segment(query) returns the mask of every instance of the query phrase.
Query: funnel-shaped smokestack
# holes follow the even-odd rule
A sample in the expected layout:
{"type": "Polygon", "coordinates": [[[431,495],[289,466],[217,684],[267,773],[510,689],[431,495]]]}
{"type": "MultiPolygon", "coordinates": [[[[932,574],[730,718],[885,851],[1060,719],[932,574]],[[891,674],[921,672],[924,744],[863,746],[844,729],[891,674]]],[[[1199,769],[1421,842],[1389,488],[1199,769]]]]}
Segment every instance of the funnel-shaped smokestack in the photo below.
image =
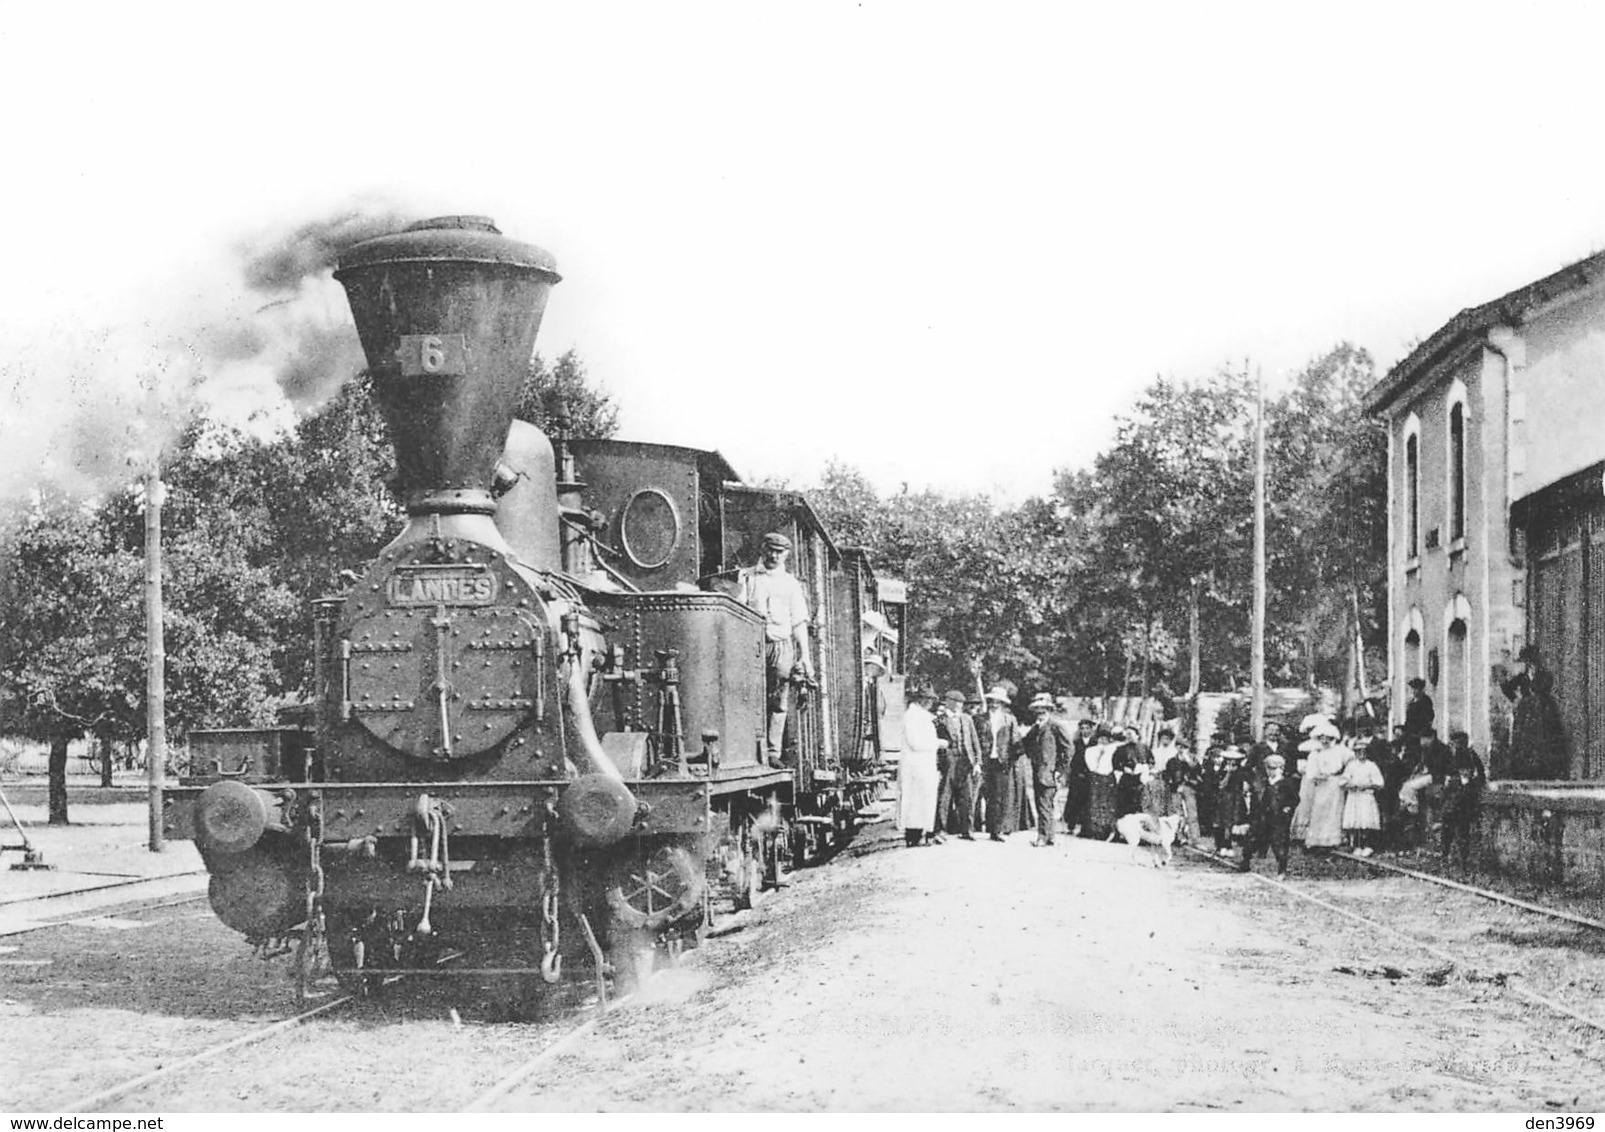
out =
{"type": "Polygon", "coordinates": [[[549,252],[504,238],[488,218],[462,216],[421,221],[398,233],[358,243],[341,255],[334,276],[344,285],[373,379],[374,396],[388,423],[397,452],[399,489],[410,513],[495,513],[490,487],[527,369],[550,288],[560,279],[549,252]]]}

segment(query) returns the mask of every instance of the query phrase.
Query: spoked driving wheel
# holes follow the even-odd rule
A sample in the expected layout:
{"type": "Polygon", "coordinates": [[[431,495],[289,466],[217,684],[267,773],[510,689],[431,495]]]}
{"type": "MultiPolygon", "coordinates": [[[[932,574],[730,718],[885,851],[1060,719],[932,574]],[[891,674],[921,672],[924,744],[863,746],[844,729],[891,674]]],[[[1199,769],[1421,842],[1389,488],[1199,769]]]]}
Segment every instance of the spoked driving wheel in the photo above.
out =
{"type": "Polygon", "coordinates": [[[636,931],[655,931],[699,909],[707,885],[703,869],[686,849],[676,846],[660,846],[648,854],[635,857],[625,866],[619,884],[608,892],[608,902],[615,918],[621,923],[636,931]]]}

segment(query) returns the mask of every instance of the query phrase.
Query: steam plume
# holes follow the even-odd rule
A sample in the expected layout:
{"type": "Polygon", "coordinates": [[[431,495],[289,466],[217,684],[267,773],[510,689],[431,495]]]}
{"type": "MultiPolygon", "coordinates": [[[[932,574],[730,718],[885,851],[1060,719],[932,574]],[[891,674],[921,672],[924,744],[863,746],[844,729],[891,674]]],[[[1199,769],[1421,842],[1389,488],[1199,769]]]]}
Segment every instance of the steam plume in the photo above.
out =
{"type": "Polygon", "coordinates": [[[137,477],[197,412],[209,412],[233,421],[287,419],[314,411],[363,365],[363,358],[342,292],[330,273],[341,252],[356,242],[401,228],[408,219],[392,207],[345,207],[332,215],[269,228],[221,252],[209,278],[203,270],[166,293],[155,287],[147,308],[88,324],[73,322],[33,328],[32,340],[0,360],[0,501],[24,495],[35,485],[49,480],[86,494],[106,491],[137,477]]]}

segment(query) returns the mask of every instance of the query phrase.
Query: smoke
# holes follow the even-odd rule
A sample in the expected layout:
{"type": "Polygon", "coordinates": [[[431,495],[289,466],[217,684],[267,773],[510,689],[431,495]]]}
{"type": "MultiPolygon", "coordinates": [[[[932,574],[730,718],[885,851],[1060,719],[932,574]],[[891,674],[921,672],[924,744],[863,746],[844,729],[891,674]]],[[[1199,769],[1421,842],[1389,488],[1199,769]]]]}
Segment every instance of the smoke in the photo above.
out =
{"type": "Polygon", "coordinates": [[[388,210],[379,212],[351,209],[328,218],[307,222],[284,234],[264,240],[255,246],[247,245],[242,249],[245,259],[243,270],[245,284],[253,290],[267,294],[294,292],[307,280],[332,270],[341,252],[356,243],[398,230],[408,221],[400,213],[388,210]]]}
{"type": "Polygon", "coordinates": [[[352,209],[298,224],[288,230],[270,231],[239,246],[241,279],[248,290],[272,300],[256,310],[254,353],[239,357],[240,361],[267,361],[273,366],[280,391],[299,412],[314,409],[334,393],[363,363],[360,345],[345,305],[343,292],[331,276],[341,252],[364,240],[399,230],[411,219],[395,209],[352,209]]]}
{"type": "Polygon", "coordinates": [[[185,266],[185,277],[166,286],[157,285],[120,309],[93,308],[94,314],[38,327],[0,360],[0,500],[24,497],[44,482],[89,495],[115,489],[138,477],[199,412],[264,433],[315,411],[363,366],[363,356],[342,290],[331,275],[341,251],[362,240],[399,229],[408,218],[391,206],[344,207],[331,215],[272,226],[220,249],[210,264],[185,266]]]}
{"type": "Polygon", "coordinates": [[[161,334],[145,324],[57,328],[22,346],[0,378],[0,499],[16,498],[47,482],[87,496],[137,478],[193,415],[204,376],[200,358],[182,342],[161,334]]]}

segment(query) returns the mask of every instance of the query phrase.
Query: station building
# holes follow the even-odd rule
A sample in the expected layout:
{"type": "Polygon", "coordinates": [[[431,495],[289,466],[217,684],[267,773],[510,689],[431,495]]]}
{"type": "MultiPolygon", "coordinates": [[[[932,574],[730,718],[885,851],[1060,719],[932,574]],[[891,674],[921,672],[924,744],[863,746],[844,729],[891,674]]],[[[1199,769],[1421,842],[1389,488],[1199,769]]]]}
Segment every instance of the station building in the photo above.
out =
{"type": "Polygon", "coordinates": [[[1420,676],[1434,700],[1439,736],[1463,728],[1486,759],[1492,780],[1509,779],[1512,705],[1501,689],[1524,643],[1536,645],[1555,682],[1555,694],[1569,742],[1570,774],[1560,783],[1508,783],[1490,794],[1492,826],[1513,825],[1490,846],[1495,855],[1519,851],[1504,840],[1528,837],[1543,860],[1496,862],[1558,881],[1566,846],[1592,826],[1594,849],[1573,862],[1605,884],[1605,859],[1596,861],[1605,827],[1605,562],[1605,252],[1453,317],[1392,368],[1367,396],[1366,411],[1388,424],[1390,682],[1396,723],[1402,719],[1407,681],[1420,676]]]}

